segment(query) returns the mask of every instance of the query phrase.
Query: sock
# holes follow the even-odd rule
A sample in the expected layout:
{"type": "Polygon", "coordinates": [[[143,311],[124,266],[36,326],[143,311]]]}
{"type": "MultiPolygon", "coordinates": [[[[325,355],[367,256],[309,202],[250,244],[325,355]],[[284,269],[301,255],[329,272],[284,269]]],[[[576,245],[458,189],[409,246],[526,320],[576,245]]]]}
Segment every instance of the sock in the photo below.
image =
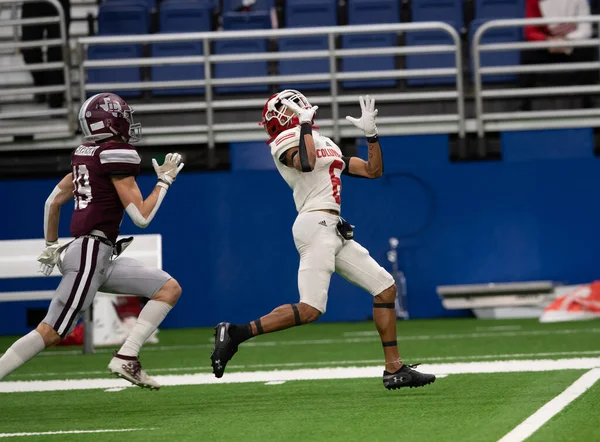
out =
{"type": "Polygon", "coordinates": [[[150,300],[142,310],[133,329],[125,342],[117,354],[126,356],[137,357],[142,346],[150,336],[158,327],[162,322],[172,308],[173,307],[166,302],[150,300]]]}
{"type": "Polygon", "coordinates": [[[251,326],[249,323],[244,325],[232,325],[229,329],[229,334],[233,341],[239,344],[253,337],[252,332],[251,326]]]}
{"type": "Polygon", "coordinates": [[[16,341],[4,354],[0,359],[0,380],[2,379],[42,351],[45,347],[44,341],[41,335],[35,330],[16,341]]]}

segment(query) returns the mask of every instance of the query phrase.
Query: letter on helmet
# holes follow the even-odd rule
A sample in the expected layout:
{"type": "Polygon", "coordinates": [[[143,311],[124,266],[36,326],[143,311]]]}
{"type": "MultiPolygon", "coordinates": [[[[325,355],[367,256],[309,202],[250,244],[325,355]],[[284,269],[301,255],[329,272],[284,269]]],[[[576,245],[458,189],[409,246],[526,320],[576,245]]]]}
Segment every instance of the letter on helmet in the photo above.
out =
{"type": "Polygon", "coordinates": [[[129,106],[127,102],[117,95],[110,93],[101,93],[93,96],[84,102],[79,112],[78,118],[83,134],[85,140],[94,142],[118,136],[126,142],[135,142],[141,140],[141,123],[133,123],[133,109],[129,106]]]}

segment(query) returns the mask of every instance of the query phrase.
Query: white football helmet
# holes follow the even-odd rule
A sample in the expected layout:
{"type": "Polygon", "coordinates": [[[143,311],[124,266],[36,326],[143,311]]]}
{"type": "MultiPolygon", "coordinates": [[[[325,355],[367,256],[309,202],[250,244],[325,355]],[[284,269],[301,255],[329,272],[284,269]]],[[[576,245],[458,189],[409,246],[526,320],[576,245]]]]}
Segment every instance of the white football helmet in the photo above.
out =
{"type": "Polygon", "coordinates": [[[287,89],[276,94],[270,97],[264,106],[262,114],[262,120],[260,124],[264,126],[266,131],[272,139],[277,136],[282,132],[300,124],[297,116],[293,113],[287,114],[287,106],[282,103],[282,100],[287,99],[297,104],[302,108],[308,109],[312,107],[308,100],[303,94],[296,90],[287,89]]]}

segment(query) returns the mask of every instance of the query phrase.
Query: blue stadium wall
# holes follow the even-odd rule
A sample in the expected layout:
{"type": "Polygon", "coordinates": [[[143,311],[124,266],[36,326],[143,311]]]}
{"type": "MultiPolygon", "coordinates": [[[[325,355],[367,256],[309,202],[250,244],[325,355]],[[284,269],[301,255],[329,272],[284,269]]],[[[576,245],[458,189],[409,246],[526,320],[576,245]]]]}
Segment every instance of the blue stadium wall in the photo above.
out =
{"type": "MultiPolygon", "coordinates": [[[[400,264],[407,277],[410,315],[414,318],[444,317],[468,314],[443,309],[434,289],[439,284],[474,283],[549,279],[571,283],[589,282],[600,275],[600,164],[593,154],[593,130],[587,129],[504,133],[502,137],[503,161],[453,164],[448,161],[448,136],[440,135],[383,138],[386,177],[373,181],[344,178],[343,213],[356,227],[356,237],[385,267],[389,236],[400,237],[400,264]]],[[[166,199],[156,219],[145,232],[163,234],[164,268],[180,281],[185,294],[165,322],[165,327],[209,326],[221,320],[246,321],[262,315],[278,305],[297,301],[296,272],[298,261],[290,231],[296,213],[289,188],[270,167],[267,148],[262,143],[232,144],[233,172],[223,173],[184,173],[166,199]],[[241,164],[256,170],[242,170],[241,164]]],[[[44,201],[56,180],[0,181],[0,193],[5,211],[0,221],[0,239],[40,238],[44,201]]],[[[322,321],[353,321],[369,317],[372,301],[367,294],[334,275],[327,312],[322,321]]],[[[16,334],[26,332],[26,307],[43,307],[48,303],[0,303],[0,334],[16,334]]],[[[55,288],[57,278],[0,281],[0,290],[55,288]]],[[[144,192],[150,190],[156,178],[145,175],[138,180],[144,192]]],[[[61,235],[68,236],[69,208],[62,211],[61,235]]],[[[124,234],[141,232],[126,218],[121,229],[124,234]]]]}

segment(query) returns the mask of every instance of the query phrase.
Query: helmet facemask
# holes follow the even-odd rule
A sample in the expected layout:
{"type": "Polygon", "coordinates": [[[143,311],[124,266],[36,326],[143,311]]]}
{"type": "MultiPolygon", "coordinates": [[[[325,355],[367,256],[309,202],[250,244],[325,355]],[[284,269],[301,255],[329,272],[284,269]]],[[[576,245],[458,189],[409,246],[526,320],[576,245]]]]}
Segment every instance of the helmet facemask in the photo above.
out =
{"type": "Polygon", "coordinates": [[[129,142],[133,143],[141,140],[142,134],[142,130],[141,123],[134,123],[133,118],[133,114],[134,110],[130,106],[130,109],[123,110],[123,116],[129,123],[129,142]]]}
{"type": "Polygon", "coordinates": [[[297,117],[292,111],[288,112],[288,107],[282,103],[282,100],[286,99],[297,104],[299,107],[307,109],[312,107],[308,100],[303,94],[296,90],[284,90],[271,99],[267,106],[267,111],[264,116],[264,121],[260,124],[265,125],[266,132],[270,135],[274,135],[269,131],[268,122],[275,118],[281,128],[290,128],[295,126],[293,119],[297,117]]]}

